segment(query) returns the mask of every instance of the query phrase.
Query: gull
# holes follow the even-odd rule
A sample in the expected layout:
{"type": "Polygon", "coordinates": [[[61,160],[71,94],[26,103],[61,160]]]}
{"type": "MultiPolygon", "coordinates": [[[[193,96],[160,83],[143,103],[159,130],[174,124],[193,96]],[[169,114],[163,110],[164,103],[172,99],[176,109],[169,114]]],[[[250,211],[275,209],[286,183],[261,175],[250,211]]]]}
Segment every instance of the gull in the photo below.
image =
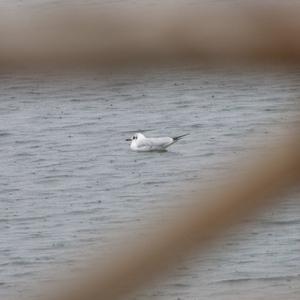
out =
{"type": "Polygon", "coordinates": [[[153,151],[166,151],[167,148],[179,140],[188,135],[189,134],[184,134],[179,136],[173,137],[165,137],[149,138],[145,137],[142,133],[136,133],[130,138],[126,139],[126,141],[130,141],[131,142],[130,146],[131,150],[140,152],[153,151]]]}

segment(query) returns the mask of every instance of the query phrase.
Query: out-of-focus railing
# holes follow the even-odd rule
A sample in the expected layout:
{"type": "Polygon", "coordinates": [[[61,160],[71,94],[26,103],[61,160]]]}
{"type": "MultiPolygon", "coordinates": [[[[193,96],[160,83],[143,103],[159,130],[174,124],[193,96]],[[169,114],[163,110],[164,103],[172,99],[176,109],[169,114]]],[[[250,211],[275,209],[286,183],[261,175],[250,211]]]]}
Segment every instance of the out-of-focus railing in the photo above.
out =
{"type": "MultiPolygon", "coordinates": [[[[167,270],[174,264],[181,261],[182,257],[196,250],[205,249],[209,242],[231,226],[238,223],[241,218],[258,210],[286,188],[299,184],[300,174],[300,145],[297,134],[278,145],[274,144],[274,150],[272,155],[264,153],[258,158],[254,158],[251,167],[245,169],[243,177],[236,178],[233,174],[227,184],[223,183],[223,187],[209,193],[203,193],[199,192],[197,196],[193,196],[191,201],[187,201],[186,207],[171,213],[168,217],[168,222],[156,230],[151,236],[130,242],[124,237],[124,247],[119,251],[114,252],[105,263],[101,262],[94,265],[87,277],[80,278],[80,282],[67,289],[67,293],[49,299],[62,300],[99,299],[115,299],[124,298],[129,294],[152,279],[158,274],[167,270]]],[[[153,228],[158,228],[154,222],[148,225],[153,228]]]]}
{"type": "Polygon", "coordinates": [[[300,5],[251,3],[242,5],[196,5],[189,8],[178,6],[167,7],[162,4],[159,9],[144,9],[129,10],[124,7],[119,10],[79,10],[73,7],[48,11],[17,11],[13,13],[0,12],[0,68],[19,66],[39,67],[47,65],[62,66],[110,66],[152,64],[158,65],[168,62],[174,62],[178,64],[197,61],[212,63],[246,61],[254,62],[269,61],[277,61],[288,63],[299,61],[300,55],[300,42],[298,37],[300,26],[300,5]]]}
{"type": "MultiPolygon", "coordinates": [[[[0,12],[0,65],[2,70],[24,67],[28,68],[59,67],[113,67],[149,64],[158,66],[167,62],[181,64],[194,61],[213,63],[251,63],[280,62],[288,65],[300,63],[300,6],[284,5],[268,6],[256,3],[256,5],[230,6],[198,6],[191,9],[185,8],[169,9],[165,7],[160,11],[106,11],[99,12],[79,11],[74,9],[34,14],[29,12],[10,15],[0,12]]],[[[193,195],[187,205],[179,211],[170,213],[170,219],[149,238],[134,240],[121,251],[116,251],[104,262],[97,263],[78,281],[59,292],[49,295],[48,299],[65,300],[117,299],[126,296],[177,262],[178,258],[205,247],[214,238],[231,225],[238,223],[242,217],[259,209],[283,189],[299,183],[300,171],[300,154],[299,131],[297,127],[286,139],[274,147],[272,155],[262,154],[247,167],[243,176],[238,178],[233,177],[215,192],[193,195]]],[[[149,222],[149,226],[155,225],[149,222]]]]}

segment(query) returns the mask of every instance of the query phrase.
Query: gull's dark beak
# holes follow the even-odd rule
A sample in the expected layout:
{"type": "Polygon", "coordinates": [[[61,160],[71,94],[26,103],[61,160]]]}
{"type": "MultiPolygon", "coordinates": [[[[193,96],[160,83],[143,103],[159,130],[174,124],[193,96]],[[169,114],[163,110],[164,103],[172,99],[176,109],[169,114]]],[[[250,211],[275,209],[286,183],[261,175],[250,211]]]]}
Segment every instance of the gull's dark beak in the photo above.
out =
{"type": "Polygon", "coordinates": [[[132,141],[132,139],[131,138],[127,138],[126,141],[132,141]]]}

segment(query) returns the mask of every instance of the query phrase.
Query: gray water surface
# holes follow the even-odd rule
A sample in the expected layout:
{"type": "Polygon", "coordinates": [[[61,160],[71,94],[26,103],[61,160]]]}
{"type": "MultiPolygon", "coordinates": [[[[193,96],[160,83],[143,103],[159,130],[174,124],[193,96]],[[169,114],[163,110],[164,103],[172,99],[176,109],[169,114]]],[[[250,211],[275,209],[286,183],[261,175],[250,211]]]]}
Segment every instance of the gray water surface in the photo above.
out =
{"type": "MultiPolygon", "coordinates": [[[[159,215],[162,209],[176,205],[170,196],[191,180],[204,184],[211,181],[209,174],[224,174],[229,169],[231,160],[259,146],[255,139],[267,141],[274,135],[276,140],[282,136],[278,128],[290,128],[289,122],[299,115],[299,72],[272,70],[264,72],[216,69],[170,68],[155,71],[101,74],[4,74],[0,76],[0,299],[17,299],[20,295],[32,292],[36,283],[54,280],[48,269],[59,267],[72,267],[78,260],[88,258],[88,249],[95,247],[100,251],[110,245],[115,233],[127,233],[127,226],[142,225],[145,212],[159,215]],[[174,135],[190,133],[186,138],[174,145],[165,153],[132,153],[125,139],[137,131],[141,131],[150,136],[174,135]]],[[[299,193],[295,192],[283,199],[281,204],[256,217],[250,218],[240,234],[230,233],[221,246],[203,256],[191,258],[168,279],[141,293],[136,299],[227,299],[238,299],[241,293],[247,293],[251,299],[282,297],[289,294],[289,299],[296,299],[300,291],[300,218],[299,193]]]]}

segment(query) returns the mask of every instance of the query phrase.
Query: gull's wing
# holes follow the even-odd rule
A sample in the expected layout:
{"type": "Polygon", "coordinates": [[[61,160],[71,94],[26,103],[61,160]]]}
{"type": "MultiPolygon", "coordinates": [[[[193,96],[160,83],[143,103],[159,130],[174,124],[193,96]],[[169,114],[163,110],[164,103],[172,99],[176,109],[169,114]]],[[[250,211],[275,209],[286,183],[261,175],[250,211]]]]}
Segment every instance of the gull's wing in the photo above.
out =
{"type": "Polygon", "coordinates": [[[141,141],[141,146],[146,146],[152,148],[165,148],[169,146],[173,143],[174,143],[174,139],[169,137],[163,137],[159,138],[147,138],[141,141]]]}
{"type": "Polygon", "coordinates": [[[188,134],[186,134],[184,135],[178,136],[173,138],[169,137],[151,138],[143,138],[138,140],[137,143],[137,147],[139,151],[164,150],[168,147],[176,142],[182,138],[188,134]]]}

